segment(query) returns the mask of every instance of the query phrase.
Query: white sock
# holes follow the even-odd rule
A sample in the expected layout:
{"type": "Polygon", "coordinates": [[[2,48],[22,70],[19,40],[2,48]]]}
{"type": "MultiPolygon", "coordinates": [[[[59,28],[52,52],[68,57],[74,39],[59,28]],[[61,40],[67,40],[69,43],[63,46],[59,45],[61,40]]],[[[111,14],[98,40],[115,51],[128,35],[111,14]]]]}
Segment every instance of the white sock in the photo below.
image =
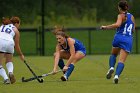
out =
{"type": "Polygon", "coordinates": [[[119,78],[118,75],[116,75],[113,77],[118,79],[119,78]]]}
{"type": "Polygon", "coordinates": [[[0,67],[0,74],[4,79],[4,80],[8,79],[8,77],[5,70],[1,65],[0,67]]]}
{"type": "Polygon", "coordinates": [[[110,70],[114,70],[114,67],[111,67],[110,70]]]}
{"type": "Polygon", "coordinates": [[[6,62],[6,66],[9,74],[9,72],[12,72],[13,74],[13,67],[14,69],[13,64],[12,62],[8,62],[7,64],[6,62]]]}

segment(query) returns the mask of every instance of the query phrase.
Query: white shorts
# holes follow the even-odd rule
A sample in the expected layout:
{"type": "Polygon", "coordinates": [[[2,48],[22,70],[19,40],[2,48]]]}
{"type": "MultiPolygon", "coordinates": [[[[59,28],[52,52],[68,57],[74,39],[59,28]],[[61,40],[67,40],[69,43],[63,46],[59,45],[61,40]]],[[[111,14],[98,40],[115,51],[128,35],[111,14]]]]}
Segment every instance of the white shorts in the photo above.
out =
{"type": "Polygon", "coordinates": [[[8,53],[12,53],[13,55],[14,51],[14,44],[15,46],[14,41],[10,41],[2,39],[0,39],[0,52],[8,53]]]}

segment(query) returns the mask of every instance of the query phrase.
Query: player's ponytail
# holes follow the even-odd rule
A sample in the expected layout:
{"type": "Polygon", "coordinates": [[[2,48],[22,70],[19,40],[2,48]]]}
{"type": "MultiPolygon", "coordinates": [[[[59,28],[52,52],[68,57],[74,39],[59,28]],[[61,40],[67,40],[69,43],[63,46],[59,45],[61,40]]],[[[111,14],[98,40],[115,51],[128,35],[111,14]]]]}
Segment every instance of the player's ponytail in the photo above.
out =
{"type": "Polygon", "coordinates": [[[53,31],[52,31],[54,35],[60,35],[66,38],[70,37],[66,34],[66,30],[63,25],[62,27],[60,26],[55,26],[53,31]]]}
{"type": "Polygon", "coordinates": [[[10,21],[11,21],[14,26],[17,22],[18,25],[20,22],[20,21],[19,17],[11,17],[10,21]]]}
{"type": "Polygon", "coordinates": [[[64,26],[60,27],[62,26],[54,26],[53,33],[56,34],[58,32],[65,32],[64,26]]]}
{"type": "Polygon", "coordinates": [[[127,11],[128,9],[128,4],[126,0],[120,0],[120,3],[119,1],[118,6],[122,9],[120,10],[127,11]]]}
{"type": "Polygon", "coordinates": [[[11,23],[10,19],[6,17],[2,17],[2,23],[3,25],[7,25],[11,23]]]}

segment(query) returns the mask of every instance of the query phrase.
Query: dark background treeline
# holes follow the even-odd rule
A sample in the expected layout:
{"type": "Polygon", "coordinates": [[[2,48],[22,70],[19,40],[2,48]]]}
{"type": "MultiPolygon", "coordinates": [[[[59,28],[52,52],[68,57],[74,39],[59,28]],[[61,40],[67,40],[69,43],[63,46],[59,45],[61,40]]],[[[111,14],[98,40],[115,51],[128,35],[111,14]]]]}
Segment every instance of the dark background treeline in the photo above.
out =
{"type": "MultiPolygon", "coordinates": [[[[45,8],[45,24],[47,24],[50,22],[55,21],[59,21],[60,18],[61,20],[61,21],[73,18],[78,19],[76,20],[81,20],[85,17],[88,19],[86,20],[92,21],[92,20],[98,23],[99,22],[104,20],[105,21],[115,21],[111,19],[115,19],[117,16],[117,4],[119,0],[44,0],[45,8]]],[[[40,24],[41,18],[41,0],[1,0],[0,7],[0,17],[7,16],[9,17],[14,16],[18,16],[22,19],[22,23],[27,24],[25,23],[31,24],[35,24],[33,23],[40,24]]],[[[140,11],[139,13],[140,7],[140,0],[128,0],[130,7],[130,12],[138,19],[140,16],[140,11]]]]}

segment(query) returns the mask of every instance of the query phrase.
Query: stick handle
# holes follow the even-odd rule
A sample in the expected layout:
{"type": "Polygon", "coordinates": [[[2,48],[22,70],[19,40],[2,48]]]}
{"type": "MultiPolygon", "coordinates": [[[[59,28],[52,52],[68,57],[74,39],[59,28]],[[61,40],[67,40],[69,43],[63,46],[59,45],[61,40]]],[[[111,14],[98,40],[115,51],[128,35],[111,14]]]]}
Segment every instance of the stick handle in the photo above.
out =
{"type": "MultiPolygon", "coordinates": [[[[34,76],[35,80],[36,78],[39,83],[43,83],[43,79],[39,79],[38,77],[33,71],[30,67],[26,62],[24,59],[24,62],[30,71],[34,76]]],[[[29,79],[28,81],[30,81],[29,79]]]]}

